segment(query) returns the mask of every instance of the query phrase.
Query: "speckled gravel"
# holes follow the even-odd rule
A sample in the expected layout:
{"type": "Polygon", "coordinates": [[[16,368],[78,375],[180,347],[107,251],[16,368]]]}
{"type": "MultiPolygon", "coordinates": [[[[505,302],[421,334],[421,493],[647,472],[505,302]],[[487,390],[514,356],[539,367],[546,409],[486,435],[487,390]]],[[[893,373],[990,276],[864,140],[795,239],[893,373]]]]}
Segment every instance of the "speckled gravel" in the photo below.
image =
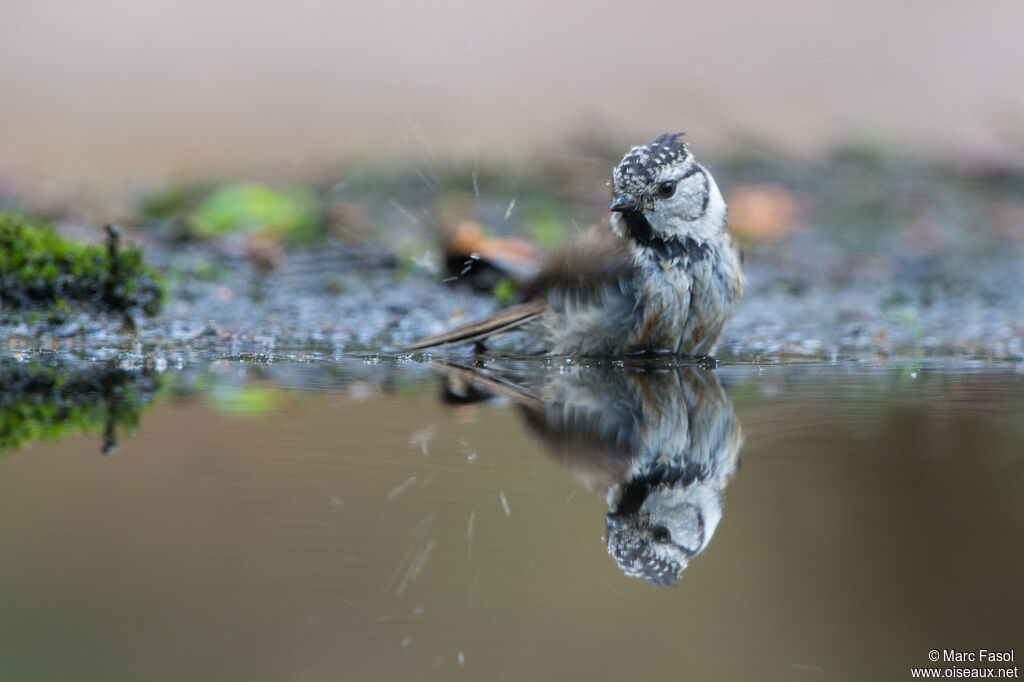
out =
{"type": "MultiPolygon", "coordinates": [[[[290,254],[275,270],[263,271],[245,260],[218,258],[219,277],[213,281],[187,276],[172,282],[171,296],[162,314],[130,333],[115,320],[77,319],[54,329],[19,324],[0,330],[8,354],[39,348],[73,352],[80,357],[101,360],[122,357],[131,362],[187,363],[197,359],[235,358],[328,359],[355,356],[393,356],[415,339],[494,312],[499,306],[491,297],[444,285],[437,274],[421,266],[402,272],[372,252],[336,247],[290,254]]],[[[1024,268],[1018,255],[1009,253],[951,266],[947,259],[857,259],[838,249],[798,236],[749,256],[745,262],[746,290],[742,304],[724,332],[715,354],[722,360],[825,359],[865,356],[953,355],[981,359],[1024,361],[1024,268]]],[[[203,249],[165,253],[166,265],[187,273],[197,261],[215,257],[203,249]]],[[[467,354],[470,348],[446,348],[445,354],[467,354]]]]}

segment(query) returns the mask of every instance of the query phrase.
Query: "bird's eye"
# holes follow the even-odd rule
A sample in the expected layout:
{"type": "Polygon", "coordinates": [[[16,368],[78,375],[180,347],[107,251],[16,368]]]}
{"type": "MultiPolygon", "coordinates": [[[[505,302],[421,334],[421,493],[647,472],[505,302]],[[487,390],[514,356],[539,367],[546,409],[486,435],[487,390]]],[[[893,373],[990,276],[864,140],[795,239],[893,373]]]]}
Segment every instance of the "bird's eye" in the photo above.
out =
{"type": "Polygon", "coordinates": [[[658,543],[665,544],[671,541],[671,533],[665,526],[655,526],[651,531],[653,540],[658,543]]]}
{"type": "Polygon", "coordinates": [[[660,196],[667,198],[672,196],[676,189],[676,181],[666,181],[661,183],[657,186],[657,190],[660,196]]]}

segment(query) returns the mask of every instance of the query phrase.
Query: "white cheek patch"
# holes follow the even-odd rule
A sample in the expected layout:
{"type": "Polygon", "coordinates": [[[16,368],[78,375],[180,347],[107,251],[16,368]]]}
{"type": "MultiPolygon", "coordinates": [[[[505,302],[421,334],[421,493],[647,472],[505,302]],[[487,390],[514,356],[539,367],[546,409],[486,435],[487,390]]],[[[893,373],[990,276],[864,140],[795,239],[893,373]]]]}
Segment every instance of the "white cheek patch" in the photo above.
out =
{"type": "Polygon", "coordinates": [[[706,171],[700,170],[679,182],[676,192],[676,199],[675,203],[678,208],[679,215],[683,216],[685,220],[695,220],[704,215],[708,208],[710,195],[710,185],[706,171]]]}

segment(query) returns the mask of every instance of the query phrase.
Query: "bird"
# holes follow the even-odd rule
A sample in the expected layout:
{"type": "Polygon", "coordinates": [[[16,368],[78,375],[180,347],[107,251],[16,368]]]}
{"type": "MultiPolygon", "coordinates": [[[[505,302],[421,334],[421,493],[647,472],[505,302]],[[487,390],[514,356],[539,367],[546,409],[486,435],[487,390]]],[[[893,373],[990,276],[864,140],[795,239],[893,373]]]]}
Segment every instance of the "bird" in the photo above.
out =
{"type": "Polygon", "coordinates": [[[690,563],[708,547],[723,516],[725,490],[738,469],[744,435],[729,399],[712,371],[703,366],[660,356],[619,360],[605,359],[556,369],[523,361],[518,366],[500,362],[477,361],[467,366],[451,360],[434,360],[432,364],[445,379],[444,401],[458,403],[483,400],[488,395],[503,398],[518,406],[528,429],[544,451],[587,488],[606,497],[606,549],[624,575],[643,579],[663,588],[682,578],[690,563]]]}
{"type": "Polygon", "coordinates": [[[480,347],[493,336],[514,330],[526,332],[528,348],[550,355],[605,357],[646,353],[663,353],[706,358],[742,297],[743,285],[739,253],[728,230],[726,203],[711,173],[695,159],[680,133],[665,133],[646,145],[632,147],[613,170],[610,225],[588,227],[550,257],[533,280],[525,288],[521,302],[489,318],[420,340],[403,350],[411,352],[449,344],[473,342],[480,347]]]}

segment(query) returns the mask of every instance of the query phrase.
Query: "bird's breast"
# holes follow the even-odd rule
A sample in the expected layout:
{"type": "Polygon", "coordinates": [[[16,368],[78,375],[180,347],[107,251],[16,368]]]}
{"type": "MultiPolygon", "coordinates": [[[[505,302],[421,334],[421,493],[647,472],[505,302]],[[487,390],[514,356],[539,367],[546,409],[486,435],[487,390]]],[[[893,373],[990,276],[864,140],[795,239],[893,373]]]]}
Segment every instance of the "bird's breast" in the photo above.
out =
{"type": "Polygon", "coordinates": [[[679,242],[684,248],[677,253],[668,256],[660,251],[647,250],[645,265],[641,268],[642,285],[641,316],[634,344],[636,350],[663,350],[690,355],[702,355],[709,352],[739,296],[734,281],[739,276],[738,266],[728,257],[733,254],[729,247],[686,239],[679,242]]]}
{"type": "Polygon", "coordinates": [[[643,271],[642,298],[639,302],[640,319],[632,351],[656,350],[677,352],[681,349],[692,285],[692,278],[687,268],[676,259],[654,260],[643,271]]]}

